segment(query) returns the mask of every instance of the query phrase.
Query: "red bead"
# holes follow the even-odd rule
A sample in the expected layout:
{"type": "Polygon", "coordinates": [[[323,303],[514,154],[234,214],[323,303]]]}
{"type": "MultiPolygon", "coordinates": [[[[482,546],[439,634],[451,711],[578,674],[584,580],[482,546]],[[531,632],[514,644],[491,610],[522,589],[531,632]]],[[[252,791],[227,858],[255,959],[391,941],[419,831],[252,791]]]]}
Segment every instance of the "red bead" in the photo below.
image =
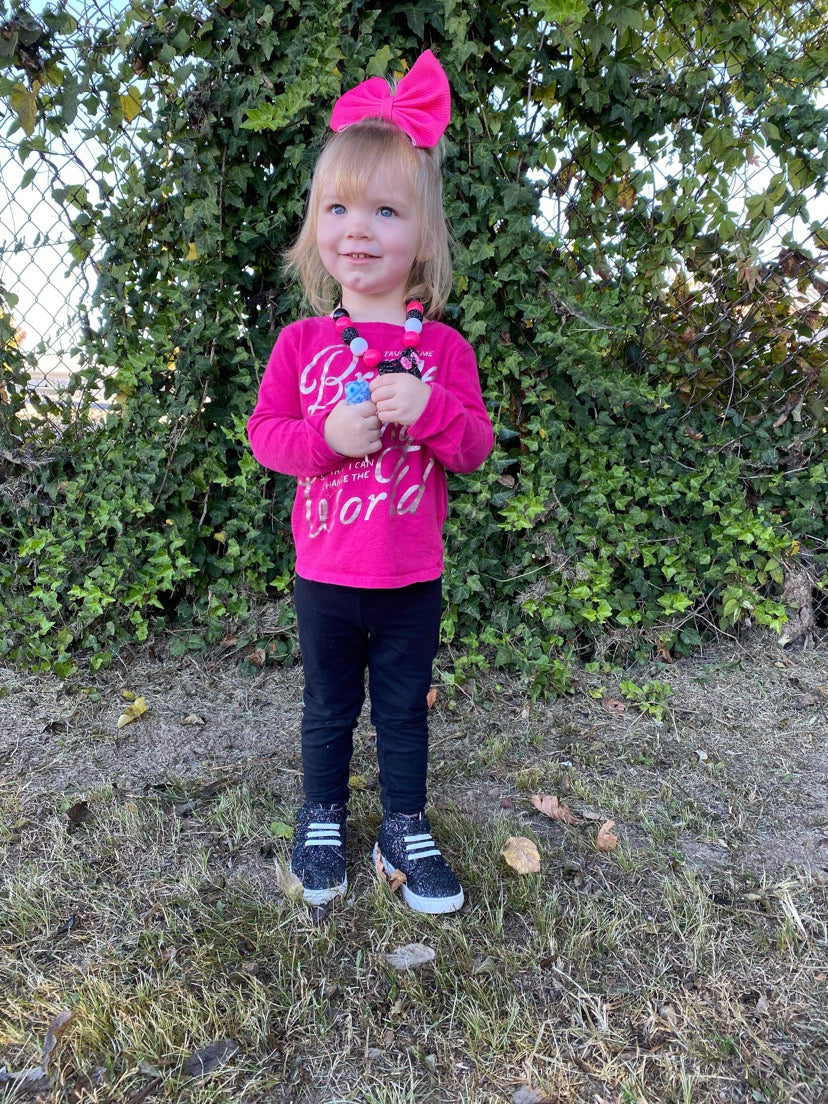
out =
{"type": "Polygon", "coordinates": [[[340,333],[351,324],[350,322],[350,318],[347,314],[343,314],[335,319],[335,326],[338,332],[340,333]]]}
{"type": "Polygon", "coordinates": [[[407,303],[406,308],[406,313],[413,311],[417,311],[424,312],[424,308],[421,302],[416,300],[412,300],[407,303]]]}
{"type": "Polygon", "coordinates": [[[420,342],[421,334],[415,331],[405,331],[403,339],[403,343],[405,347],[417,348],[420,342]]]}
{"type": "Polygon", "coordinates": [[[369,347],[363,355],[361,360],[366,367],[372,368],[376,367],[379,363],[381,359],[381,355],[378,350],[369,347]]]}

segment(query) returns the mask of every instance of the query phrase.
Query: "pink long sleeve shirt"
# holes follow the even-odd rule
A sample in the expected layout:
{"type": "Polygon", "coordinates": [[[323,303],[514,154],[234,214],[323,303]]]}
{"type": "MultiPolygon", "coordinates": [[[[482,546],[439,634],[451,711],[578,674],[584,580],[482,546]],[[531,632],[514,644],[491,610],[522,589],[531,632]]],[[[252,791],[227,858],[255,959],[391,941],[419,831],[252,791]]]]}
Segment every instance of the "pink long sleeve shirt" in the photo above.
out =
{"type": "MultiPolygon", "coordinates": [[[[279,335],[261,383],[257,404],[247,426],[254,457],[265,467],[298,477],[292,516],[297,574],[309,580],[356,587],[400,587],[440,577],[443,569],[442,529],[448,510],[446,471],[468,472],[480,467],[493,446],[492,428],[482,398],[475,357],[471,346],[451,327],[435,321],[426,321],[417,352],[422,378],[432,388],[424,412],[411,427],[389,424],[382,428],[382,449],[363,460],[344,457],[331,449],[324,440],[324,423],[332,408],[343,399],[346,381],[372,378],[377,372],[365,368],[343,343],[329,316],[309,318],[287,326],[279,335]]],[[[402,327],[385,323],[359,323],[359,333],[388,360],[401,354],[402,327]]]]}

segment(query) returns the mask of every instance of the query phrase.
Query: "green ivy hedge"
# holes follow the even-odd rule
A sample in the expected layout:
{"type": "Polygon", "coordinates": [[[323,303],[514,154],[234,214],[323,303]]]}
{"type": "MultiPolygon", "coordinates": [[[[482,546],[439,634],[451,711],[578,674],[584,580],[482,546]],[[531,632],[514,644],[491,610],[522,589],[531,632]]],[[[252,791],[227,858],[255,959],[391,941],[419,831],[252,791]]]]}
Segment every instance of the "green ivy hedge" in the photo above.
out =
{"type": "MultiPolygon", "coordinates": [[[[537,694],[566,688],[578,661],[691,650],[705,634],[751,622],[780,627],[783,572],[798,556],[825,563],[826,511],[825,355],[817,344],[796,346],[812,374],[808,403],[781,417],[789,386],[761,358],[782,340],[766,297],[762,327],[739,351],[739,395],[723,400],[717,358],[680,334],[702,328],[710,298],[683,302],[639,260],[598,279],[585,243],[551,241],[540,231],[541,192],[550,180],[552,137],[526,128],[526,102],[542,101],[538,80],[554,90],[561,50],[589,45],[586,24],[540,35],[537,8],[430,1],[375,8],[239,0],[207,9],[168,5],[126,17],[121,72],[105,55],[110,111],[100,126],[111,136],[139,106],[143,154],[129,169],[118,197],[80,197],[74,251],[82,259],[101,238],[106,244],[93,306],[102,322],[89,336],[78,386],[103,384],[112,411],[50,438],[43,422],[17,406],[3,425],[11,445],[0,455],[0,655],[68,674],[84,652],[97,667],[162,623],[180,625],[179,648],[216,643],[234,622],[254,640],[258,601],[285,593],[291,584],[290,480],[261,471],[246,446],[245,425],[275,333],[300,310],[296,292],[282,282],[281,255],[297,230],[310,171],[324,134],[327,107],[342,87],[394,67],[432,45],[449,72],[456,99],[447,162],[447,210],[458,241],[455,294],[448,316],[475,344],[498,443],[482,471],[452,480],[443,640],[456,644],[457,674],[492,663],[523,673],[537,694]],[[146,83],[126,102],[118,91],[138,73],[146,83]]],[[[625,162],[617,118],[580,119],[572,102],[575,123],[612,153],[592,161],[574,206],[613,194],[624,218],[632,201],[618,186],[625,162]]],[[[274,659],[290,656],[293,636],[287,631],[271,640],[274,659]]],[[[6,349],[3,369],[19,383],[24,367],[6,349]]],[[[605,75],[598,63],[585,77],[600,87],[605,75]]],[[[602,43],[583,56],[610,57],[602,43]]],[[[791,292],[780,283],[773,309],[791,292]]],[[[43,112],[61,107],[58,90],[43,112]]]]}

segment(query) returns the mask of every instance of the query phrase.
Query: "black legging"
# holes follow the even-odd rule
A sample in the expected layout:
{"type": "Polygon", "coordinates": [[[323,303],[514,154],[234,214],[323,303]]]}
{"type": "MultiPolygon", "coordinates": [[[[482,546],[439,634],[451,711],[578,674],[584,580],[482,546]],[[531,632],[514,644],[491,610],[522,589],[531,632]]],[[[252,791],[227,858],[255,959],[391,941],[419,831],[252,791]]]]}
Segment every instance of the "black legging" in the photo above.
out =
{"type": "Polygon", "coordinates": [[[349,766],[353,751],[353,733],[365,699],[365,671],[368,671],[371,717],[377,733],[377,750],[383,811],[416,814],[425,808],[428,746],[428,694],[438,642],[442,600],[440,579],[393,589],[374,589],[345,587],[297,578],[294,595],[305,678],[303,719],[301,728],[305,800],[327,804],[348,801],[349,766]]]}

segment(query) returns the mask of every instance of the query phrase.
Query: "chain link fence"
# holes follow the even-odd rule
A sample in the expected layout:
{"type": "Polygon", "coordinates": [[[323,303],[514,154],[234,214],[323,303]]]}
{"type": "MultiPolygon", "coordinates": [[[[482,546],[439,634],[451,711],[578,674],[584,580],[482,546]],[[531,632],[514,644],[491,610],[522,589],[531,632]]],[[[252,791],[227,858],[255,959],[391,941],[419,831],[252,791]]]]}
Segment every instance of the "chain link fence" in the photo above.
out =
{"type": "MultiPolygon", "coordinates": [[[[654,5],[680,54],[665,57],[655,37],[649,54],[630,65],[620,56],[612,78],[628,82],[630,101],[657,84],[669,98],[704,80],[716,101],[703,107],[731,137],[735,151],[730,172],[719,171],[728,157],[711,157],[702,126],[660,133],[656,122],[627,151],[627,171],[613,179],[602,178],[599,151],[587,132],[572,126],[566,107],[579,92],[569,79],[575,64],[589,59],[572,57],[537,77],[555,95],[527,99],[527,126],[548,151],[546,174],[537,181],[542,192],[542,227],[579,275],[587,274],[593,281],[619,282],[634,261],[622,243],[637,235],[644,255],[658,236],[658,227],[647,223],[657,209],[684,205],[688,212],[687,238],[676,246],[688,266],[662,267],[661,286],[653,288],[654,306],[669,287],[674,299],[670,338],[678,348],[692,351],[713,342],[749,340],[758,304],[771,287],[785,286],[791,317],[781,328],[797,329],[797,340],[779,344],[778,357],[788,358],[793,380],[814,368],[802,366],[802,341],[825,344],[828,289],[821,258],[828,256],[828,198],[817,186],[803,185],[799,204],[777,203],[772,196],[783,187],[781,165],[747,104],[729,102],[729,78],[738,65],[779,83],[778,58],[784,49],[814,60],[814,86],[801,90],[800,100],[828,105],[828,76],[818,63],[826,48],[828,17],[824,0],[808,0],[794,9],[765,1],[756,51],[748,58],[741,49],[735,12],[733,63],[708,54],[689,30],[670,23],[669,5],[654,5]],[[765,203],[773,214],[759,237],[744,232],[765,203]],[[747,248],[735,254],[725,229],[728,225],[747,248]],[[705,284],[703,310],[690,283],[694,276],[705,284]],[[692,221],[697,210],[708,228],[692,221]]],[[[18,348],[29,358],[32,391],[58,399],[82,363],[85,327],[96,277],[96,253],[78,249],[76,194],[81,192],[102,201],[118,192],[120,177],[137,151],[128,125],[118,134],[118,151],[100,147],[93,98],[79,101],[72,125],[42,134],[36,147],[21,157],[19,118],[7,98],[0,99],[0,284],[18,348]]],[[[122,0],[71,0],[64,8],[74,22],[61,43],[66,55],[115,35],[127,8],[122,0]]],[[[28,44],[20,55],[30,81],[37,79],[43,61],[38,52],[38,17],[19,9],[0,26],[0,49],[11,37],[10,27],[30,19],[28,44]]],[[[699,385],[710,394],[725,381],[718,377],[699,385]]],[[[71,416],[71,403],[63,402],[63,416],[71,416]]]]}
{"type": "MultiPolygon", "coordinates": [[[[102,201],[115,195],[135,148],[127,128],[118,137],[118,156],[102,145],[97,121],[102,101],[94,95],[79,99],[73,122],[54,133],[48,128],[38,128],[34,142],[24,141],[20,120],[24,109],[11,98],[0,100],[0,286],[19,350],[27,357],[32,394],[43,416],[69,420],[81,392],[69,389],[70,380],[84,367],[84,345],[98,262],[96,249],[81,248],[76,224],[82,195],[102,201]]],[[[71,65],[79,51],[109,40],[121,22],[127,5],[121,0],[71,0],[60,9],[71,18],[66,32],[52,36],[51,45],[60,47],[71,65]]],[[[0,27],[0,45],[19,29],[20,59],[32,86],[43,77],[46,62],[38,35],[42,14],[17,10],[0,27]]]]}

